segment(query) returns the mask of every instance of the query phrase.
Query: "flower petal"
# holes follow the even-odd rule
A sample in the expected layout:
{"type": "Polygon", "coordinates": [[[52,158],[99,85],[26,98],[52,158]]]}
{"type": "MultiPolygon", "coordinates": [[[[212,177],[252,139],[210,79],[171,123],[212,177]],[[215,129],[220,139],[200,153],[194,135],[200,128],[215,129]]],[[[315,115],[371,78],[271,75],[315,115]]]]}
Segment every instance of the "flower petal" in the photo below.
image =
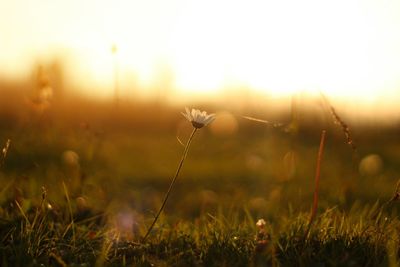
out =
{"type": "Polygon", "coordinates": [[[192,121],[192,118],[190,114],[190,110],[186,107],[185,108],[186,113],[181,112],[183,113],[181,113],[187,120],[192,121]]]}
{"type": "Polygon", "coordinates": [[[205,120],[205,125],[208,125],[209,124],[215,120],[215,117],[213,116],[209,117],[205,120]]]}
{"type": "Polygon", "coordinates": [[[191,113],[192,118],[195,118],[196,114],[196,110],[194,108],[193,110],[192,108],[191,113]]]}
{"type": "Polygon", "coordinates": [[[190,115],[190,109],[186,107],[185,108],[186,114],[190,115]]]}

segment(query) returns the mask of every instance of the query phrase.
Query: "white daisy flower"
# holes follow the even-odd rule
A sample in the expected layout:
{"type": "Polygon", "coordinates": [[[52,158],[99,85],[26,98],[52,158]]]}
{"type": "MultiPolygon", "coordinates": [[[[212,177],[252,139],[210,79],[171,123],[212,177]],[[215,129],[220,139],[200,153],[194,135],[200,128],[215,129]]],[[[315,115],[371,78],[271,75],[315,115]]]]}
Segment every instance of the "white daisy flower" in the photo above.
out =
{"type": "Polygon", "coordinates": [[[201,111],[197,109],[192,109],[191,111],[187,108],[185,108],[186,113],[181,112],[183,116],[192,123],[193,127],[197,128],[198,129],[208,125],[209,124],[215,120],[215,114],[208,114],[204,111],[201,111]]]}
{"type": "Polygon", "coordinates": [[[152,223],[148,229],[142,240],[143,244],[151,232],[159,217],[164,208],[173,187],[179,174],[185,160],[186,159],[191,142],[197,130],[198,129],[203,127],[215,120],[215,114],[208,114],[204,111],[202,112],[196,109],[192,109],[191,111],[187,108],[185,108],[186,113],[181,113],[185,118],[191,122],[194,128],[185,146],[182,157],[177,169],[175,175],[172,180],[168,190],[165,195],[163,202],[152,223]]]}

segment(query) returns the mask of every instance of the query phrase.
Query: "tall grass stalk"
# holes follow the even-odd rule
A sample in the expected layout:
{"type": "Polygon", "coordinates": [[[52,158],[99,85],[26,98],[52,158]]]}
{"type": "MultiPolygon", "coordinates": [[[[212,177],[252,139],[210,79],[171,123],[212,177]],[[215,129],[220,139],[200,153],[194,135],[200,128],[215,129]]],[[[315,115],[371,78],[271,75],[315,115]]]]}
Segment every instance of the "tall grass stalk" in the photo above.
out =
{"type": "Polygon", "coordinates": [[[320,144],[319,149],[317,160],[316,170],[315,177],[315,187],[313,199],[313,204],[309,221],[307,229],[305,233],[304,238],[307,238],[309,232],[316,215],[318,207],[319,186],[320,180],[320,173],[323,154],[325,142],[326,130],[323,130],[321,134],[320,144]]]}
{"type": "Polygon", "coordinates": [[[170,194],[179,174],[185,160],[187,156],[190,145],[193,138],[198,128],[194,127],[192,132],[185,146],[183,154],[175,174],[171,182],[167,192],[164,197],[164,199],[160,208],[153,221],[142,240],[143,242],[146,240],[154,226],[158,219],[165,206],[170,194]]]}
{"type": "Polygon", "coordinates": [[[64,182],[62,182],[63,187],[66,198],[67,201],[70,218],[70,223],[65,231],[64,235],[63,236],[67,233],[69,228],[71,227],[73,240],[73,244],[75,247],[76,242],[75,227],[73,215],[71,203],[68,192],[67,188],[64,182]]]}

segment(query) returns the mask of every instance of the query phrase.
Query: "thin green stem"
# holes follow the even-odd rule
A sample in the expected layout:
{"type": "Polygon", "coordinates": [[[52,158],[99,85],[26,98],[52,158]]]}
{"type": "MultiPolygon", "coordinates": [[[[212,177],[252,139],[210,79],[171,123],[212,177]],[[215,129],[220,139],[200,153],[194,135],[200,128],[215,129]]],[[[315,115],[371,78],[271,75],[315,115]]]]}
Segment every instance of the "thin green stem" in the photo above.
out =
{"type": "Polygon", "coordinates": [[[186,159],[191,142],[198,128],[194,128],[190,136],[184,149],[184,151],[181,159],[175,174],[171,182],[162,204],[150,227],[149,228],[142,241],[144,242],[147,238],[153,228],[159,217],[165,206],[170,194],[179,174],[182,167],[185,159],[186,159]]]}

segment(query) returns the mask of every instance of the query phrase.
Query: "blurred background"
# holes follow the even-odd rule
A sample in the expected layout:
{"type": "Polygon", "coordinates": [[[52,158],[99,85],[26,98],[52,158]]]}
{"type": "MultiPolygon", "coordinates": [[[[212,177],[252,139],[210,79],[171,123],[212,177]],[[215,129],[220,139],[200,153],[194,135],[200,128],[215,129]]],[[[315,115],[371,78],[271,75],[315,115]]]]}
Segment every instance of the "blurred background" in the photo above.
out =
{"type": "Polygon", "coordinates": [[[176,188],[166,208],[167,214],[179,218],[194,218],[203,214],[244,208],[258,216],[273,216],[277,211],[306,210],[310,208],[314,183],[314,173],[321,129],[328,130],[321,178],[321,202],[323,207],[338,205],[346,209],[358,204],[373,203],[378,199],[384,201],[392,196],[400,172],[400,89],[400,1],[333,1],[205,1],[161,0],[139,1],[16,0],[3,2],[0,21],[0,146],[12,139],[4,166],[0,169],[1,201],[4,208],[10,200],[19,199],[29,209],[41,195],[42,186],[46,187],[53,205],[62,205],[62,181],[66,183],[77,210],[95,213],[106,210],[130,226],[141,218],[150,218],[159,206],[179,160],[191,126],[180,113],[186,105],[218,114],[215,122],[200,131],[195,138],[176,188]],[[343,123],[348,125],[353,146],[347,144],[343,123]],[[252,120],[247,117],[265,120],[269,123],[252,120]],[[342,124],[332,114],[332,107],[342,124]]]}

